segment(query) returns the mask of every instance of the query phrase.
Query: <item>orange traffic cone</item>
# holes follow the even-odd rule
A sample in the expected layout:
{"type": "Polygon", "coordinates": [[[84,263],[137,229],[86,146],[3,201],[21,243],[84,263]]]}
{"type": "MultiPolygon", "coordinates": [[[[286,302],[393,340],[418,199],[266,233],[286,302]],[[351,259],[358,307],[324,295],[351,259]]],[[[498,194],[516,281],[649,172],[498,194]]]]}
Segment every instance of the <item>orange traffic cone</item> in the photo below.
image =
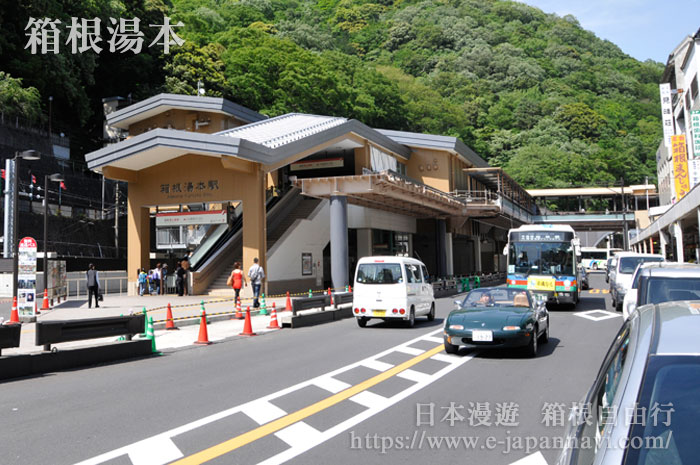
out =
{"type": "Polygon", "coordinates": [[[244,319],[244,317],[241,311],[241,305],[240,296],[237,300],[236,305],[236,312],[234,316],[234,319],[244,319]]]}
{"type": "Polygon", "coordinates": [[[208,335],[206,318],[206,314],[203,309],[202,316],[200,322],[200,327],[198,339],[194,344],[203,345],[208,345],[212,343],[208,339],[208,335]]]}
{"type": "Polygon", "coordinates": [[[334,305],[333,301],[333,297],[330,286],[328,289],[328,295],[330,298],[330,305],[332,306],[334,305]]]}
{"type": "Polygon", "coordinates": [[[292,305],[289,291],[287,291],[286,298],[286,305],[285,310],[288,311],[292,311],[292,305]]]}
{"type": "Polygon", "coordinates": [[[243,332],[238,335],[245,336],[254,336],[257,334],[252,331],[252,326],[250,312],[250,308],[249,305],[246,309],[246,312],[243,332]]]}
{"type": "Polygon", "coordinates": [[[38,304],[35,299],[35,310],[34,314],[39,316],[40,312],[38,308],[38,304]]]}
{"type": "Polygon", "coordinates": [[[45,289],[44,296],[41,310],[49,310],[50,308],[48,296],[48,292],[46,288],[45,289]]]}
{"type": "Polygon", "coordinates": [[[269,326],[267,326],[267,329],[281,329],[281,328],[278,321],[277,316],[275,303],[273,301],[273,304],[271,314],[271,320],[269,326]]]}
{"type": "Polygon", "coordinates": [[[352,286],[349,285],[348,288],[350,293],[352,293],[352,286]]]}
{"type": "Polygon", "coordinates": [[[171,305],[168,301],[167,307],[166,320],[166,324],[165,329],[168,330],[178,330],[180,329],[175,326],[172,311],[171,305]]]}
{"type": "Polygon", "coordinates": [[[17,302],[17,298],[16,295],[13,299],[13,304],[11,312],[11,316],[10,321],[6,323],[8,324],[20,324],[18,312],[17,302]]]}

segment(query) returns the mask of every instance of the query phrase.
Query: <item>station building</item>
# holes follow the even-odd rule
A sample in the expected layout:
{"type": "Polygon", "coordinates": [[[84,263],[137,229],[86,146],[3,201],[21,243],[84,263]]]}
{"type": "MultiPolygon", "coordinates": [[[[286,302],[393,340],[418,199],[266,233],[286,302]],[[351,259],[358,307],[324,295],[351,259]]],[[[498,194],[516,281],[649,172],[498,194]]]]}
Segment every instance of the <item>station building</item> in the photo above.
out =
{"type": "Polygon", "coordinates": [[[86,155],[88,167],[110,179],[128,182],[128,277],[131,293],[136,293],[137,269],[152,267],[154,260],[174,263],[177,258],[190,254],[190,287],[194,294],[230,293],[224,282],[238,260],[245,272],[257,256],[266,272],[268,294],[350,285],[355,264],[362,256],[381,254],[414,256],[425,262],[431,275],[438,277],[505,270],[503,251],[509,228],[532,222],[536,207],[531,196],[499,168],[492,167],[458,138],[371,128],[357,120],[338,117],[292,113],[270,118],[222,98],[160,94],[109,113],[105,123],[129,137],[86,155]]]}

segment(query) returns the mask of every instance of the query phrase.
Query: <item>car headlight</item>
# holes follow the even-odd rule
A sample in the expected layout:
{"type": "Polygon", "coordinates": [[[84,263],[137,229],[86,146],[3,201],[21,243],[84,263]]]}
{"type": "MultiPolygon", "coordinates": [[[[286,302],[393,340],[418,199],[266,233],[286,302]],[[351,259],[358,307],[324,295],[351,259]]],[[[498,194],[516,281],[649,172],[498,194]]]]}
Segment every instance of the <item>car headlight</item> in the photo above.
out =
{"type": "Polygon", "coordinates": [[[449,325],[448,329],[453,330],[463,330],[464,328],[464,326],[459,324],[453,324],[449,325]]]}

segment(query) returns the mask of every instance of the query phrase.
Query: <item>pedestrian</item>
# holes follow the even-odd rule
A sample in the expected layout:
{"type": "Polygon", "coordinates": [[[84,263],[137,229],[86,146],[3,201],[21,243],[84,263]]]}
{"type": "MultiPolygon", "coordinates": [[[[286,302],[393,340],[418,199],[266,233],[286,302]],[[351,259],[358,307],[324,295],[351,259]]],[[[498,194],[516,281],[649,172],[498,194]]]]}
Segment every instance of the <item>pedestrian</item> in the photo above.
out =
{"type": "Polygon", "coordinates": [[[184,279],[186,272],[182,266],[182,262],[178,260],[176,270],[175,275],[176,273],[176,287],[178,296],[183,296],[184,292],[184,279]]]}
{"type": "Polygon", "coordinates": [[[247,283],[244,275],[242,271],[240,262],[234,262],[234,268],[231,274],[228,279],[228,284],[231,285],[235,293],[235,302],[238,302],[240,294],[242,287],[247,286],[247,283]]]}
{"type": "Polygon", "coordinates": [[[95,304],[95,308],[99,308],[99,290],[100,286],[99,279],[99,274],[96,269],[94,264],[90,263],[89,268],[86,272],[86,276],[88,293],[88,308],[91,308],[92,298],[94,295],[95,304]]]}
{"type": "Polygon", "coordinates": [[[258,308],[260,305],[258,300],[259,298],[262,281],[265,277],[264,269],[259,265],[259,259],[256,257],[253,264],[250,268],[248,274],[253,289],[254,297],[254,302],[253,304],[254,308],[258,308]]]}
{"type": "Polygon", "coordinates": [[[167,264],[163,264],[163,266],[161,272],[161,294],[163,295],[167,294],[167,282],[168,268],[167,264]]]}
{"type": "Polygon", "coordinates": [[[138,269],[137,271],[139,290],[139,295],[142,296],[146,290],[147,282],[147,275],[144,269],[138,269]]]}
{"type": "MultiPolygon", "coordinates": [[[[185,258],[182,262],[182,267],[184,271],[183,280],[183,285],[184,295],[187,296],[189,292],[188,279],[188,272],[190,265],[189,259],[185,258]]],[[[190,257],[192,253],[193,252],[190,252],[190,257]]]]}
{"type": "Polygon", "coordinates": [[[161,289],[162,279],[161,281],[162,273],[162,264],[157,262],[157,266],[154,270],[154,284],[155,294],[158,295],[161,293],[161,289]]]}

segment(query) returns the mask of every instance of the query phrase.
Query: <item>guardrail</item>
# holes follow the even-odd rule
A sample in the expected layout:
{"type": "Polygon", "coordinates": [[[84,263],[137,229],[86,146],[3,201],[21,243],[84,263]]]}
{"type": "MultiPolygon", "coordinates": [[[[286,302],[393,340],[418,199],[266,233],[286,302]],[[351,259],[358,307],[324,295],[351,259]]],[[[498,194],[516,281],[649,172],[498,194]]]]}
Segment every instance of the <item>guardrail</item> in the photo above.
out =
{"type": "MultiPolygon", "coordinates": [[[[100,277],[100,282],[103,286],[99,289],[101,294],[113,294],[117,293],[121,295],[128,292],[128,277],[100,277]]],[[[68,278],[66,280],[68,296],[79,298],[82,296],[87,297],[88,293],[86,278],[68,278]]]]}
{"type": "Polygon", "coordinates": [[[72,320],[40,321],[36,322],[36,338],[34,343],[38,346],[43,345],[45,351],[51,351],[51,344],[116,336],[125,336],[127,340],[131,340],[132,336],[144,332],[145,324],[145,314],[127,316],[72,320]]]}
{"type": "Polygon", "coordinates": [[[10,325],[0,325],[0,356],[2,348],[10,348],[19,347],[20,343],[21,325],[19,324],[12,324],[10,325]]]}
{"type": "Polygon", "coordinates": [[[301,297],[292,299],[292,312],[293,316],[296,316],[298,311],[319,308],[323,311],[325,310],[325,307],[330,306],[330,297],[327,295],[321,295],[319,296],[305,297],[301,297]]]}

